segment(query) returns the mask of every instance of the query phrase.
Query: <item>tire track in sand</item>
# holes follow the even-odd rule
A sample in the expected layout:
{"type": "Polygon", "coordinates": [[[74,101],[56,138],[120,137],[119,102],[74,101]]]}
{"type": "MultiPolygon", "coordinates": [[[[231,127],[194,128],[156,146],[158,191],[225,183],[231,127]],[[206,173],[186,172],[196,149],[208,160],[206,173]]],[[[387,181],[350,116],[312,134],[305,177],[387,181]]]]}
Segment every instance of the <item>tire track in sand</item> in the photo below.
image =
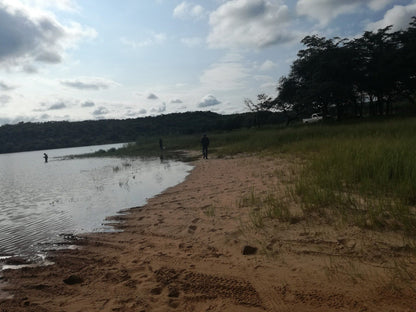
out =
{"type": "Polygon", "coordinates": [[[156,278],[159,283],[168,288],[171,293],[177,293],[181,291],[187,295],[188,295],[187,300],[194,301],[203,301],[217,298],[232,299],[236,304],[257,307],[262,307],[262,303],[258,294],[254,287],[247,280],[240,280],[232,278],[221,277],[213,275],[183,270],[176,270],[172,268],[163,267],[156,271],[155,272],[156,278]]]}

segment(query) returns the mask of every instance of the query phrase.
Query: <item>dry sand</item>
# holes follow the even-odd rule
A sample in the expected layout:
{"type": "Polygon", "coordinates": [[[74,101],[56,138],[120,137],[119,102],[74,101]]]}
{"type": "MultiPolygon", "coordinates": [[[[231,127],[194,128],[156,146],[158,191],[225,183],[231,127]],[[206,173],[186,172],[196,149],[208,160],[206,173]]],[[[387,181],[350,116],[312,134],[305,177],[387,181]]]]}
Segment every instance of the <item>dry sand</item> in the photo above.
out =
{"type": "Polygon", "coordinates": [[[120,222],[123,232],[85,235],[79,242],[79,249],[59,251],[52,255],[53,266],[4,271],[5,289],[15,297],[10,300],[0,300],[0,311],[71,311],[248,311],[416,311],[416,285],[414,279],[416,272],[416,257],[411,244],[398,234],[367,231],[354,227],[330,225],[317,217],[312,220],[303,219],[299,204],[286,201],[293,211],[299,210],[299,218],[291,218],[287,223],[273,219],[255,219],[261,211],[247,206],[251,197],[273,193],[285,199],[287,187],[293,179],[294,163],[282,158],[261,158],[240,156],[235,158],[202,160],[195,161],[195,168],[185,181],[150,200],[145,206],[131,209],[127,214],[112,218],[120,222]],[[245,246],[257,247],[255,254],[242,254],[245,246]]]}

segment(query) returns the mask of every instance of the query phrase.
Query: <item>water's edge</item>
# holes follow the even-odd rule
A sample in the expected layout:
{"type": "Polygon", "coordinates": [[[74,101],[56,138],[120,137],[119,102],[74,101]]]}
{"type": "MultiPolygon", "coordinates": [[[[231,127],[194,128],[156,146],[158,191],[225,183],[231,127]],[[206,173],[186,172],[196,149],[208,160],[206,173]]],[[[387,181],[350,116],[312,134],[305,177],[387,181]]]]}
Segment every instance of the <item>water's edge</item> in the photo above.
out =
{"type": "MultiPolygon", "coordinates": [[[[28,266],[39,265],[51,265],[48,259],[48,253],[54,252],[59,250],[75,248],[79,244],[78,240],[83,236],[89,233],[112,232],[116,232],[121,231],[118,223],[121,222],[119,217],[124,214],[129,213],[131,209],[143,206],[147,204],[148,199],[160,195],[168,189],[183,182],[187,178],[194,167],[192,163],[195,159],[195,155],[186,151],[177,151],[168,155],[169,160],[160,158],[161,162],[172,161],[175,163],[185,163],[189,166],[183,168],[182,174],[178,176],[178,181],[170,181],[174,183],[169,185],[169,183],[160,186],[164,187],[156,193],[149,194],[149,197],[145,197],[143,201],[137,203],[138,206],[129,207],[117,207],[121,210],[116,211],[112,211],[105,218],[98,221],[101,225],[98,230],[94,230],[88,229],[84,232],[69,232],[61,233],[56,237],[52,237],[50,241],[38,243],[35,242],[36,247],[36,252],[29,255],[16,253],[12,254],[0,254],[0,271],[10,269],[16,269],[28,266]]],[[[1,283],[1,274],[0,281],[1,283]]]]}

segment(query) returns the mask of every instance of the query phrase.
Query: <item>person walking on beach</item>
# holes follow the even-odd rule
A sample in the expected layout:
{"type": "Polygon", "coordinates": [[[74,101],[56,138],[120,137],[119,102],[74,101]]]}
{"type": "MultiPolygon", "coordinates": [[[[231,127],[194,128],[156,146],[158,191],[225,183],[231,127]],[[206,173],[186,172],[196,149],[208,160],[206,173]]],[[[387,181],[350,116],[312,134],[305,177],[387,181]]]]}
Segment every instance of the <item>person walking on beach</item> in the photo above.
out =
{"type": "Polygon", "coordinates": [[[43,157],[45,161],[46,164],[48,161],[48,156],[45,152],[43,157]]]}
{"type": "Polygon", "coordinates": [[[209,139],[206,134],[204,134],[201,140],[203,156],[204,159],[208,159],[208,153],[209,139]]]}

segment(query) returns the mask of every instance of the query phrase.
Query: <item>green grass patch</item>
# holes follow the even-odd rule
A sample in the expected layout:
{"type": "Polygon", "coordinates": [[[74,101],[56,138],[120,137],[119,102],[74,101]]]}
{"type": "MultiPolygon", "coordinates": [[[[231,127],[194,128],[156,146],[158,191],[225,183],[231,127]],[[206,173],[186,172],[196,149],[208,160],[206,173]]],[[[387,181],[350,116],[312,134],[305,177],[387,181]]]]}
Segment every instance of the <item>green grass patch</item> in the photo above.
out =
{"type": "Polygon", "coordinates": [[[214,206],[212,205],[210,205],[204,209],[204,214],[209,217],[215,217],[215,210],[216,210],[214,206]]]}
{"type": "Polygon", "coordinates": [[[249,218],[252,225],[256,228],[262,229],[265,225],[266,220],[271,219],[276,219],[283,222],[291,222],[297,218],[290,213],[289,204],[287,199],[283,198],[276,193],[272,192],[265,194],[266,195],[256,194],[253,189],[249,194],[241,199],[239,204],[240,208],[245,208],[245,207],[249,209],[249,218]]]}
{"type": "Polygon", "coordinates": [[[320,147],[318,151],[309,155],[311,160],[306,164],[296,185],[296,192],[301,198],[304,205],[303,209],[306,214],[318,214],[333,220],[341,220],[348,223],[377,230],[399,230],[410,236],[416,235],[416,177],[416,128],[414,119],[388,121],[380,123],[359,124],[349,128],[342,127],[346,133],[339,133],[337,127],[333,127],[335,131],[332,138],[321,138],[314,142],[320,147]]]}

